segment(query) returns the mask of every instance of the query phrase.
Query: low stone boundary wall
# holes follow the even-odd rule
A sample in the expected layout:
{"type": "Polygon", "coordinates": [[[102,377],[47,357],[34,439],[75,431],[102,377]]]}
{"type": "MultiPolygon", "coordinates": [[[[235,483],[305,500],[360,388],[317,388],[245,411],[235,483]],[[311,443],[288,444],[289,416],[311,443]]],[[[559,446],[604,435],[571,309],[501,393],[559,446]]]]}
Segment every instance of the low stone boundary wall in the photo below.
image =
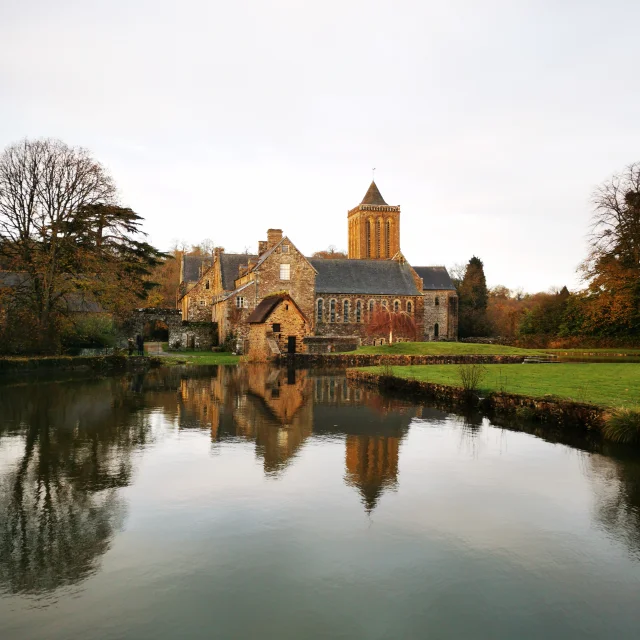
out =
{"type": "Polygon", "coordinates": [[[14,357],[0,358],[0,375],[4,375],[22,373],[85,370],[97,372],[126,371],[143,371],[152,367],[161,366],[162,360],[158,358],[143,356],[108,355],[106,356],[70,356],[48,357],[14,357]]]}
{"type": "Polygon", "coordinates": [[[519,364],[523,362],[525,356],[513,355],[413,355],[345,354],[309,354],[283,354],[276,360],[281,364],[292,364],[303,367],[324,367],[337,368],[360,367],[386,365],[395,366],[443,364],[519,364]]]}
{"type": "Polygon", "coordinates": [[[462,388],[389,376],[374,374],[361,371],[349,370],[346,375],[348,380],[385,390],[400,392],[432,399],[438,402],[449,404],[453,408],[463,405],[476,407],[488,414],[505,415],[513,415],[525,419],[533,419],[568,426],[577,426],[587,430],[596,429],[600,430],[604,424],[605,408],[559,399],[543,399],[499,392],[490,393],[485,397],[471,396],[462,388]]]}

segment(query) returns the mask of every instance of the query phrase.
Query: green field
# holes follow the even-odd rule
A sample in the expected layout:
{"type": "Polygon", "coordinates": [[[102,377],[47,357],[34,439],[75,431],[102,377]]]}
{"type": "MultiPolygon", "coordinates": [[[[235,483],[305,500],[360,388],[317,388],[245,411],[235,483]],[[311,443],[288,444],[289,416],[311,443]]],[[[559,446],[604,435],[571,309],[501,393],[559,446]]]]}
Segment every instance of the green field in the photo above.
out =
{"type": "Polygon", "coordinates": [[[467,354],[490,355],[531,355],[545,352],[541,350],[534,350],[508,346],[483,344],[475,344],[456,342],[399,342],[391,345],[371,346],[360,347],[355,353],[362,354],[405,355],[448,355],[467,354]]]}
{"type": "MultiPolygon", "coordinates": [[[[535,397],[553,396],[559,398],[613,408],[620,407],[640,409],[640,364],[629,363],[615,364],[583,363],[486,365],[486,374],[480,385],[480,393],[500,391],[535,397]]],[[[459,375],[459,365],[422,365],[414,366],[391,367],[393,376],[453,386],[461,386],[459,375]]],[[[359,370],[375,373],[382,373],[383,367],[367,367],[359,370]]]]}
{"type": "Polygon", "coordinates": [[[169,365],[181,364],[204,365],[216,365],[237,364],[241,358],[228,352],[196,351],[186,351],[182,352],[172,351],[165,355],[160,356],[164,362],[169,365]]]}

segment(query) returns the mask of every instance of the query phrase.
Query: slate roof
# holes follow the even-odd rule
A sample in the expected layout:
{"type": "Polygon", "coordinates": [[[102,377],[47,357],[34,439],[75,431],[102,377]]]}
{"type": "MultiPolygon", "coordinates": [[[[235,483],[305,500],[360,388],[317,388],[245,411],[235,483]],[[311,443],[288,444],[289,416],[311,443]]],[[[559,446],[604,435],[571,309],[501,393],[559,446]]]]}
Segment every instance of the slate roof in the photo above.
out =
{"type": "Polygon", "coordinates": [[[198,281],[201,277],[200,270],[200,266],[204,263],[208,269],[212,263],[212,258],[209,256],[199,256],[185,255],[183,258],[183,282],[194,283],[198,281]]]}
{"type": "Polygon", "coordinates": [[[420,295],[408,264],[401,264],[395,261],[377,260],[320,259],[309,259],[317,272],[316,281],[316,293],[334,293],[376,295],[420,295]]]}
{"type": "Polygon", "coordinates": [[[445,267],[441,266],[433,266],[431,267],[413,267],[416,272],[423,280],[423,291],[434,290],[456,290],[454,285],[445,267]]]}
{"type": "Polygon", "coordinates": [[[306,317],[292,298],[287,294],[283,293],[269,296],[264,298],[250,315],[247,319],[247,322],[252,324],[265,322],[273,311],[281,302],[286,301],[291,302],[296,308],[302,317],[307,321],[306,317]]]}
{"type": "Polygon", "coordinates": [[[220,256],[221,266],[222,284],[224,291],[233,291],[235,288],[235,281],[239,276],[239,267],[242,265],[247,265],[250,260],[256,260],[258,256],[249,254],[231,254],[221,253],[220,256]]]}
{"type": "Polygon", "coordinates": [[[389,206],[384,200],[375,182],[373,180],[360,204],[371,205],[376,205],[389,206]]]}

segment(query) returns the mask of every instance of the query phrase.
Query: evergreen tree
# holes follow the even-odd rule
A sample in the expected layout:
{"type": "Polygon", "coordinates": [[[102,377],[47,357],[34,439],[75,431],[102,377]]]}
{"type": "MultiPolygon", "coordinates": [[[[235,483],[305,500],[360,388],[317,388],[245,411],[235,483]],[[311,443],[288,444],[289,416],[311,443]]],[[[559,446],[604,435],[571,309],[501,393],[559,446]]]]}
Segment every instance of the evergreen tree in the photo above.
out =
{"type": "Polygon", "coordinates": [[[490,327],[487,315],[488,293],[484,271],[483,263],[478,257],[473,256],[467,265],[464,276],[458,286],[459,306],[459,337],[485,336],[490,334],[490,327]]]}

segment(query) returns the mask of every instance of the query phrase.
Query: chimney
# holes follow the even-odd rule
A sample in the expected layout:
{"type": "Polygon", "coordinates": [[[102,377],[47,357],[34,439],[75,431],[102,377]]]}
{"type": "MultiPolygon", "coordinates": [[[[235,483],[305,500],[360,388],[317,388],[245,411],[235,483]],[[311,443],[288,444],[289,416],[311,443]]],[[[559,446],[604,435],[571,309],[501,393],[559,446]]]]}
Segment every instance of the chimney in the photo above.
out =
{"type": "Polygon", "coordinates": [[[268,243],[267,241],[259,241],[258,244],[258,256],[260,256],[267,251],[268,243]]]}
{"type": "Polygon", "coordinates": [[[214,250],[214,254],[215,256],[219,256],[220,254],[224,253],[224,247],[215,247],[214,250]]]}
{"type": "Polygon", "coordinates": [[[278,243],[283,237],[281,229],[269,229],[267,233],[267,246],[269,250],[278,243]]]}

